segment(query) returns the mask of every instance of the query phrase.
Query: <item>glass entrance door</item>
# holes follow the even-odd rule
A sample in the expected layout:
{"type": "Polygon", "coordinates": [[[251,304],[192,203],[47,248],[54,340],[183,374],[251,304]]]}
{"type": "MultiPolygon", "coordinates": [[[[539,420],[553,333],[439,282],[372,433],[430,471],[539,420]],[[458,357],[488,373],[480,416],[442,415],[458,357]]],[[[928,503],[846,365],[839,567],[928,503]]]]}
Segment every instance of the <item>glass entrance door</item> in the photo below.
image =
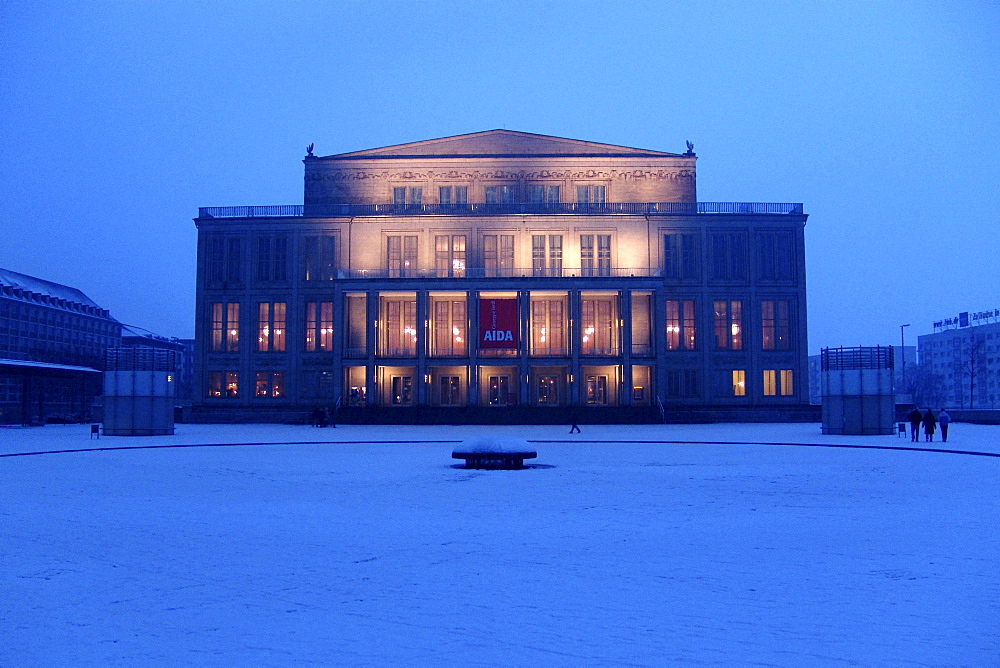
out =
{"type": "Polygon", "coordinates": [[[586,403],[592,405],[607,405],[607,376],[601,375],[586,375],[586,403]]]}
{"type": "Polygon", "coordinates": [[[439,376],[440,401],[440,405],[445,406],[455,406],[460,405],[461,401],[460,385],[458,376],[439,376]]]}
{"type": "Polygon", "coordinates": [[[408,405],[412,404],[412,376],[391,376],[391,403],[394,405],[408,405]]]}
{"type": "Polygon", "coordinates": [[[490,405],[507,405],[511,402],[511,377],[508,375],[498,375],[496,376],[489,376],[488,383],[488,401],[490,405]]]}
{"type": "Polygon", "coordinates": [[[537,377],[537,403],[544,405],[558,405],[558,381],[557,376],[551,375],[541,375],[537,377]]]}

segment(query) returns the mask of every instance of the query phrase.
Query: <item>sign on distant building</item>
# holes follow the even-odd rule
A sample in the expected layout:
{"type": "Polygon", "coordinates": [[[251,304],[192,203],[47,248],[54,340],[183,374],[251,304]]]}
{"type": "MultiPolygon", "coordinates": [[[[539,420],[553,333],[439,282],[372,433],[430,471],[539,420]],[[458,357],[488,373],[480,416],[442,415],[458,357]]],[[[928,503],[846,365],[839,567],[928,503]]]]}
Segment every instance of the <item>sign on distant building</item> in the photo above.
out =
{"type": "Polygon", "coordinates": [[[935,331],[939,331],[947,329],[968,327],[971,324],[977,325],[1000,321],[1000,309],[987,310],[972,313],[966,312],[959,313],[957,317],[949,318],[933,322],[933,327],[935,331]]]}

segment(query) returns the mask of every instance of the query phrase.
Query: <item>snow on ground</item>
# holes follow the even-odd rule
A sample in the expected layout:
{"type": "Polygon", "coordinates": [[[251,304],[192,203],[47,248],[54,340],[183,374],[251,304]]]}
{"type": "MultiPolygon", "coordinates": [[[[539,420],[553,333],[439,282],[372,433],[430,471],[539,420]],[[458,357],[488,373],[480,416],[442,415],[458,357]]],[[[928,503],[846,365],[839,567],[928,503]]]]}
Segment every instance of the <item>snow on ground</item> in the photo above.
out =
{"type": "MultiPolygon", "coordinates": [[[[806,665],[997,665],[1000,661],[1000,457],[895,450],[800,447],[759,443],[804,443],[910,447],[909,438],[822,436],[818,424],[749,425],[587,426],[571,438],[561,426],[472,427],[346,426],[331,429],[275,425],[178,425],[176,436],[89,440],[86,425],[0,430],[0,453],[129,446],[253,443],[257,445],[95,451],[0,458],[0,665],[174,664],[521,665],[660,665],[671,663],[806,665]],[[519,471],[473,471],[456,468],[452,448],[485,432],[533,440],[536,468],[519,471]],[[738,441],[746,444],[697,444],[692,441],[738,441]]],[[[947,449],[1000,453],[1000,427],[955,424],[947,449]]]]}

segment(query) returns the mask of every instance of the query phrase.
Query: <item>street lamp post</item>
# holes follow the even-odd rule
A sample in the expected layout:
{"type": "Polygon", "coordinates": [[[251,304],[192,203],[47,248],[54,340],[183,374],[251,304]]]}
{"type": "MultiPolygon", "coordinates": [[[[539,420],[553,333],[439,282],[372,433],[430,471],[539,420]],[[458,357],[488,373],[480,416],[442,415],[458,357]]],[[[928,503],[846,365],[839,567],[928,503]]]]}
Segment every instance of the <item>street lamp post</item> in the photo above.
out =
{"type": "Polygon", "coordinates": [[[911,324],[904,324],[900,326],[901,334],[901,362],[900,389],[904,389],[902,387],[905,382],[905,369],[906,365],[905,354],[905,327],[909,327],[911,324]]]}

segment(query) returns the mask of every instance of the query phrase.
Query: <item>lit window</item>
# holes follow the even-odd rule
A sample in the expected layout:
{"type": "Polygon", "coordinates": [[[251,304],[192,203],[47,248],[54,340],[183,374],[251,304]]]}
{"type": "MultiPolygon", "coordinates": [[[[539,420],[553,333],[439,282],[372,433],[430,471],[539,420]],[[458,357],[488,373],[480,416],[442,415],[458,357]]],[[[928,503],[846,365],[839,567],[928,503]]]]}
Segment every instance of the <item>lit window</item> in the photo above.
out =
{"type": "Polygon", "coordinates": [[[666,308],[667,350],[694,350],[696,341],[695,301],[691,300],[667,300],[666,308]]]}
{"type": "Polygon", "coordinates": [[[278,398],[284,395],[284,372],[257,372],[255,375],[255,396],[259,398],[278,398]]]}
{"type": "Polygon", "coordinates": [[[418,237],[414,235],[390,235],[386,237],[387,267],[390,277],[409,277],[415,275],[417,270],[418,248],[418,237]]]}
{"type": "Polygon", "coordinates": [[[733,396],[746,396],[745,370],[740,369],[736,370],[732,370],[732,386],[733,396]]]}
{"type": "Polygon", "coordinates": [[[333,347],[333,302],[307,302],[306,307],[306,329],[305,350],[309,352],[316,351],[330,351],[333,347]]]}
{"type": "Polygon", "coordinates": [[[262,352],[281,352],[285,350],[286,328],[286,303],[259,303],[258,314],[258,344],[257,351],[262,352]]]}
{"type": "Polygon", "coordinates": [[[211,303],[210,308],[211,350],[215,352],[237,352],[239,348],[239,303],[211,303]]]}
{"type": "Polygon", "coordinates": [[[466,263],[466,235],[435,235],[435,269],[438,277],[465,277],[466,263]]]}
{"type": "Polygon", "coordinates": [[[714,329],[717,349],[743,350],[742,300],[715,300],[714,305],[714,329]]]}
{"type": "Polygon", "coordinates": [[[763,378],[764,384],[763,388],[765,396],[792,396],[794,393],[793,378],[793,371],[789,369],[776,370],[768,369],[763,371],[763,378]]]}
{"type": "Polygon", "coordinates": [[[219,398],[236,398],[238,394],[238,372],[209,371],[209,379],[208,396],[219,398]]]}

